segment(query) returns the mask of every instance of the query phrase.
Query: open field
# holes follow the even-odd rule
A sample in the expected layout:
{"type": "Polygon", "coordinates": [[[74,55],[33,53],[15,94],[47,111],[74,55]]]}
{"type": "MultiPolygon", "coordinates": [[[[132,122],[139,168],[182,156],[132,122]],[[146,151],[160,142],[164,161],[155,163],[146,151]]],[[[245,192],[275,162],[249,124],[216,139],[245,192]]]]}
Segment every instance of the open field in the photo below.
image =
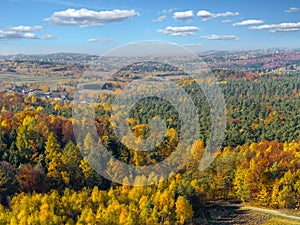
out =
{"type": "Polygon", "coordinates": [[[4,81],[7,82],[18,84],[32,83],[46,84],[52,87],[62,83],[70,80],[71,79],[70,77],[58,76],[46,76],[36,75],[26,74],[6,73],[0,73],[0,82],[4,81]]]}

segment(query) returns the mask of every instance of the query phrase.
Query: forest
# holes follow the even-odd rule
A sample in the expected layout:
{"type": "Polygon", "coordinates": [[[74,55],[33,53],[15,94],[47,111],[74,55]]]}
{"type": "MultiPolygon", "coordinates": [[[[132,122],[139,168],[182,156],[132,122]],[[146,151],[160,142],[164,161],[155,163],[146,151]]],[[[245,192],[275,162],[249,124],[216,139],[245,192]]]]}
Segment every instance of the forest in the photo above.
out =
{"type": "MultiPolygon", "coordinates": [[[[180,119],[176,110],[169,102],[158,98],[148,98],[141,101],[131,110],[128,122],[135,136],[142,139],[149,136],[149,120],[157,115],[166,123],[167,129],[164,139],[152,152],[138,152],[123,145],[116,137],[110,120],[111,104],[97,105],[95,122],[99,136],[97,140],[89,133],[85,134],[82,147],[77,145],[73,131],[73,123],[81,122],[72,117],[72,104],[43,100],[34,96],[28,96],[18,93],[0,93],[0,224],[128,224],[190,224],[194,218],[203,217],[203,211],[209,201],[234,199],[266,207],[279,209],[284,208],[292,209],[300,207],[300,88],[299,73],[293,72],[260,75],[225,69],[215,69],[214,72],[225,98],[227,123],[225,135],[221,148],[212,164],[202,172],[197,168],[209,139],[211,122],[209,105],[200,87],[193,80],[180,78],[176,81],[191,97],[196,106],[201,128],[199,136],[189,151],[191,158],[187,164],[167,180],[148,186],[130,186],[117,184],[106,179],[93,170],[88,161],[89,152],[93,151],[100,140],[114,157],[130,165],[143,166],[160,162],[169,156],[177,145],[180,134],[180,119]],[[85,151],[80,152],[79,147],[85,151]]],[[[115,89],[115,93],[98,96],[111,102],[119,89],[115,89]]],[[[153,179],[161,180],[153,174],[153,179]]]]}

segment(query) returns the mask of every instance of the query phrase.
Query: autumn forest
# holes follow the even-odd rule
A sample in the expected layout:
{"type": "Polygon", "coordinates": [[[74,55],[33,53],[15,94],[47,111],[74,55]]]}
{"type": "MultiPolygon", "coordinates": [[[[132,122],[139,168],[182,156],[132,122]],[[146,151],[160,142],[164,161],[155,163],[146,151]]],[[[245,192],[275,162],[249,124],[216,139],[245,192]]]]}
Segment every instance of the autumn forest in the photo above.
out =
{"type": "MultiPolygon", "coordinates": [[[[191,97],[197,109],[201,126],[200,135],[191,148],[186,150],[192,157],[186,165],[168,179],[149,186],[137,186],[121,185],[111,181],[98,174],[90,165],[88,161],[89,152],[94,152],[100,140],[114,157],[127,164],[138,166],[144,166],[160,162],[170,155],[179,142],[181,123],[175,108],[168,102],[159,98],[148,98],[141,101],[130,111],[130,116],[127,120],[135,136],[142,139],[149,136],[150,131],[148,123],[152,117],[159,116],[166,124],[167,130],[162,142],[154,150],[147,152],[138,152],[123,145],[116,137],[110,119],[111,107],[109,103],[125,84],[118,79],[108,85],[108,92],[98,97],[105,99],[108,104],[96,106],[94,122],[99,135],[97,140],[88,132],[84,134],[82,146],[77,143],[73,131],[73,123],[81,123],[72,117],[72,102],[41,98],[37,95],[28,95],[16,92],[0,91],[0,224],[22,225],[29,224],[99,224],[103,225],[124,224],[193,224],[196,218],[206,219],[205,208],[213,201],[238,201],[275,209],[291,209],[300,208],[300,93],[299,72],[255,73],[229,69],[212,69],[225,98],[227,123],[224,139],[213,163],[203,171],[198,171],[198,165],[209,141],[211,128],[210,107],[200,87],[191,79],[180,78],[175,80],[191,97]]],[[[153,179],[159,181],[160,177],[153,174],[153,179]]],[[[122,168],[116,168],[117,172],[122,174],[122,168]]]]}

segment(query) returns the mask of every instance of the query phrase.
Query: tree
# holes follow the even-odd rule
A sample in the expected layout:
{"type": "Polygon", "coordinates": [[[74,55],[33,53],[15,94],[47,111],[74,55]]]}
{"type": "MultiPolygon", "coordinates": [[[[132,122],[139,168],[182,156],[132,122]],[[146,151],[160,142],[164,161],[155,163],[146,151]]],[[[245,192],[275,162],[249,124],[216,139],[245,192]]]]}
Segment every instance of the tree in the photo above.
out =
{"type": "Polygon", "coordinates": [[[122,225],[135,225],[134,221],[133,220],[130,215],[130,214],[126,208],[122,208],[121,212],[120,213],[119,220],[119,224],[122,225]]]}
{"type": "Polygon", "coordinates": [[[92,133],[87,133],[87,134],[84,139],[83,148],[83,152],[84,156],[88,156],[88,155],[93,153],[96,149],[96,143],[97,143],[91,134],[92,133]]]}
{"type": "Polygon", "coordinates": [[[92,210],[91,208],[88,208],[83,210],[79,219],[77,223],[77,224],[82,225],[92,225],[96,224],[96,220],[95,215],[92,210]]]}
{"type": "Polygon", "coordinates": [[[18,162],[16,163],[21,164],[27,163],[29,162],[32,155],[32,150],[31,152],[30,146],[28,140],[29,140],[28,133],[24,128],[25,127],[21,126],[17,129],[17,133],[16,146],[18,150],[18,162]]]}
{"type": "Polygon", "coordinates": [[[7,205],[8,202],[7,201],[10,196],[17,192],[18,188],[18,185],[16,180],[16,176],[17,172],[16,168],[9,163],[7,162],[2,161],[1,163],[0,161],[0,200],[3,205],[7,205]]]}
{"type": "Polygon", "coordinates": [[[69,141],[73,141],[75,140],[73,130],[72,122],[69,120],[67,120],[63,122],[62,127],[62,142],[64,143],[68,143],[69,141]]]}
{"type": "Polygon", "coordinates": [[[42,167],[38,165],[34,166],[30,164],[25,164],[21,169],[16,178],[20,186],[20,189],[25,192],[29,192],[31,193],[35,191],[36,192],[44,192],[45,190],[44,181],[45,183],[45,174],[42,167]]]}
{"type": "Polygon", "coordinates": [[[4,156],[5,158],[7,154],[7,145],[4,141],[3,135],[1,131],[1,127],[0,130],[0,160],[3,160],[4,156]]]}
{"type": "Polygon", "coordinates": [[[68,180],[68,175],[64,173],[63,168],[63,164],[62,160],[63,156],[59,143],[58,143],[56,138],[52,132],[48,136],[45,149],[45,159],[47,170],[47,176],[50,180],[51,186],[54,188],[62,188],[64,183],[68,180]]]}
{"type": "Polygon", "coordinates": [[[175,195],[169,191],[168,190],[164,190],[162,193],[159,191],[157,191],[157,192],[154,199],[154,210],[157,210],[158,212],[159,219],[162,223],[163,222],[170,220],[171,217],[174,212],[174,210],[172,210],[174,206],[175,200],[175,195]]]}
{"type": "Polygon", "coordinates": [[[176,205],[176,211],[175,209],[177,219],[178,219],[179,224],[183,224],[189,220],[192,219],[194,213],[192,207],[188,202],[189,201],[185,200],[182,196],[180,196],[177,198],[176,205]]]}
{"type": "Polygon", "coordinates": [[[247,178],[248,174],[246,169],[245,169],[241,166],[240,166],[236,169],[235,176],[235,177],[233,181],[233,188],[235,192],[235,195],[243,201],[249,200],[250,196],[247,182],[247,178]]]}
{"type": "Polygon", "coordinates": [[[88,187],[92,187],[97,186],[104,189],[107,188],[107,184],[108,184],[102,176],[100,175],[90,166],[88,161],[86,157],[85,157],[80,161],[80,165],[79,166],[84,176],[84,185],[88,187]]]}
{"type": "Polygon", "coordinates": [[[281,178],[279,182],[278,201],[278,203],[279,207],[286,208],[295,208],[300,206],[300,198],[299,200],[300,192],[300,181],[299,183],[300,175],[300,170],[296,171],[298,172],[292,173],[290,170],[285,173],[284,177],[281,178]]]}
{"type": "Polygon", "coordinates": [[[204,147],[204,142],[201,140],[196,140],[192,146],[191,152],[194,159],[198,161],[198,163],[201,159],[204,152],[205,146],[204,147]]]}
{"type": "Polygon", "coordinates": [[[64,166],[62,167],[66,170],[65,171],[66,176],[67,174],[69,175],[68,182],[69,186],[76,189],[80,189],[82,187],[83,181],[83,175],[80,168],[80,162],[82,158],[81,154],[79,150],[74,143],[75,142],[69,141],[65,147],[62,152],[62,159],[64,166]]]}

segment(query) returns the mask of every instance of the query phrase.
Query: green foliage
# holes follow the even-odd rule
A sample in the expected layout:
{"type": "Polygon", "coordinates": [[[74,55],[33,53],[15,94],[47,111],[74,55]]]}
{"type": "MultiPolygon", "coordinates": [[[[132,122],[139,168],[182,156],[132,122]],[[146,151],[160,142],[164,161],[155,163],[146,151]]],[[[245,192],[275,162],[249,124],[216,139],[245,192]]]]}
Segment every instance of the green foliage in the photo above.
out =
{"type": "MultiPolygon", "coordinates": [[[[72,122],[82,123],[71,117],[71,106],[67,104],[53,103],[34,97],[29,97],[14,93],[0,93],[0,187],[1,204],[0,209],[0,224],[163,224],[188,224],[193,217],[198,217],[207,200],[228,199],[232,198],[250,202],[267,207],[282,208],[300,208],[300,202],[300,117],[299,80],[298,75],[267,75],[259,78],[254,74],[247,74],[240,71],[230,71],[216,70],[226,101],[226,113],[228,121],[225,139],[221,150],[212,164],[204,171],[198,172],[198,166],[210,136],[211,122],[209,105],[201,89],[192,80],[182,79],[176,81],[190,96],[194,102],[199,116],[200,134],[191,149],[186,149],[192,154],[188,164],[168,180],[151,186],[139,187],[119,186],[108,181],[92,169],[87,159],[97,153],[98,140],[94,139],[90,133],[83,132],[83,153],[79,153],[79,146],[74,143],[72,122]]],[[[101,95],[102,99],[110,99],[106,105],[96,105],[96,120],[86,122],[95,124],[101,141],[114,157],[128,164],[143,166],[159,162],[168,157],[176,148],[180,140],[181,121],[175,107],[167,101],[156,97],[143,99],[132,108],[127,119],[136,140],[126,140],[138,142],[150,136],[149,121],[154,118],[159,118],[166,123],[167,129],[162,142],[151,151],[141,153],[133,149],[128,148],[119,141],[114,133],[110,118],[113,95],[101,95]]],[[[116,177],[124,172],[123,168],[113,165],[109,162],[107,166],[116,177]]],[[[122,87],[123,83],[113,81],[111,85],[122,87]]],[[[154,173],[152,179],[161,180],[154,173]]],[[[146,178],[138,176],[137,181],[146,178]]]]}

